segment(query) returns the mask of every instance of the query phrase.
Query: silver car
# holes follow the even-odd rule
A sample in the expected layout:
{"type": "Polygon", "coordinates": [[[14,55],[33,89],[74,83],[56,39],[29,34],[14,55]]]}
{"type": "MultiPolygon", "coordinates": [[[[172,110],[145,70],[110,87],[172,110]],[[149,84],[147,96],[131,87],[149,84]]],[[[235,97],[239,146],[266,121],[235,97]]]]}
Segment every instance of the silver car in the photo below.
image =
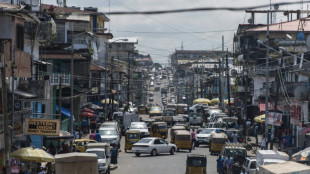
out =
{"type": "Polygon", "coordinates": [[[106,143],[110,143],[112,145],[117,145],[119,149],[120,147],[120,137],[117,130],[113,128],[99,128],[99,132],[101,136],[101,142],[106,143]]]}
{"type": "Polygon", "coordinates": [[[213,132],[215,132],[216,128],[207,128],[203,129],[198,135],[197,133],[196,140],[196,145],[198,148],[200,144],[209,144],[210,140],[210,137],[213,132]]]}
{"type": "Polygon", "coordinates": [[[164,139],[155,137],[147,137],[149,138],[144,138],[139,141],[133,145],[132,150],[135,154],[137,156],[141,156],[139,155],[143,153],[145,154],[149,154],[152,156],[159,155],[157,154],[164,153],[170,153],[171,155],[175,155],[174,154],[177,149],[176,145],[166,142],[164,139]]]}

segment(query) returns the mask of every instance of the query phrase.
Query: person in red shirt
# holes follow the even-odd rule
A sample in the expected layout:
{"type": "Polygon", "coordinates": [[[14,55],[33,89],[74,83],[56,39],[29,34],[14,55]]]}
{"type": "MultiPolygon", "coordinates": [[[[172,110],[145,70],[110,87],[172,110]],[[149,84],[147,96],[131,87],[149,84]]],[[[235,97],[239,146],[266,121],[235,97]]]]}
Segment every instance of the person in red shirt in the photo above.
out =
{"type": "Polygon", "coordinates": [[[196,134],[193,128],[191,133],[192,139],[192,146],[193,148],[191,149],[195,149],[196,141],[196,134]]]}
{"type": "Polygon", "coordinates": [[[95,140],[95,135],[94,130],[92,130],[89,136],[89,139],[94,140],[95,140]]]}

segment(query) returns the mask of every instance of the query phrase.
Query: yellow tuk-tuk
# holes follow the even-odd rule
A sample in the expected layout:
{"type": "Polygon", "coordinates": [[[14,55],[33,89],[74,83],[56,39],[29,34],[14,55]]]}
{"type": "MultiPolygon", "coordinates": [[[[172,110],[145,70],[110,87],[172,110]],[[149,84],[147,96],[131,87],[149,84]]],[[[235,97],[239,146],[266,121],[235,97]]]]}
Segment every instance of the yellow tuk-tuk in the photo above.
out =
{"type": "Polygon", "coordinates": [[[175,144],[174,143],[175,138],[174,140],[174,134],[175,130],[186,130],[185,127],[186,126],[173,126],[170,130],[170,136],[171,140],[170,138],[170,143],[171,143],[175,144]]]}
{"type": "Polygon", "coordinates": [[[222,132],[217,131],[217,132],[212,133],[210,139],[210,143],[209,150],[211,153],[212,154],[216,153],[220,153],[222,149],[222,145],[223,147],[228,140],[228,138],[226,134],[222,132]]]}
{"type": "Polygon", "coordinates": [[[125,152],[127,152],[127,150],[131,150],[132,149],[132,145],[137,142],[138,142],[141,138],[140,134],[141,135],[140,131],[136,130],[128,130],[127,132],[126,130],[125,139],[125,152]]]}
{"type": "Polygon", "coordinates": [[[152,124],[150,133],[152,137],[157,137],[161,138],[166,139],[168,135],[168,130],[167,123],[165,122],[153,122],[152,124]]]}
{"type": "Polygon", "coordinates": [[[200,154],[188,154],[187,157],[186,166],[186,170],[185,174],[206,174],[207,172],[207,159],[206,155],[200,154]]]}
{"type": "Polygon", "coordinates": [[[180,149],[185,149],[189,150],[190,153],[192,149],[192,137],[190,132],[186,130],[177,130],[175,131],[174,132],[174,144],[176,144],[178,152],[179,150],[180,149]]]}
{"type": "Polygon", "coordinates": [[[143,105],[139,105],[141,106],[138,106],[138,114],[147,114],[147,107],[143,105]]]}
{"type": "Polygon", "coordinates": [[[184,114],[184,108],[188,107],[187,106],[187,104],[177,104],[176,108],[177,106],[177,113],[180,114],[184,114]]]}

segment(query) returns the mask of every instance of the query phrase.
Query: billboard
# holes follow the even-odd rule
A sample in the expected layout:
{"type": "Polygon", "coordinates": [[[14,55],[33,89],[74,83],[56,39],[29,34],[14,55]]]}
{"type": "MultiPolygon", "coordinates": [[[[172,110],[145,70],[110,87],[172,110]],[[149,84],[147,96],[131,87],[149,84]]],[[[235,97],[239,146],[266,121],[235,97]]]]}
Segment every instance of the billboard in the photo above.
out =
{"type": "Polygon", "coordinates": [[[43,119],[31,118],[27,118],[26,121],[26,134],[29,135],[39,135],[54,136],[58,136],[59,134],[60,125],[60,121],[55,119],[56,120],[43,119]]]}
{"type": "Polygon", "coordinates": [[[282,122],[282,113],[274,112],[268,112],[267,123],[270,125],[281,126],[282,122]]]}

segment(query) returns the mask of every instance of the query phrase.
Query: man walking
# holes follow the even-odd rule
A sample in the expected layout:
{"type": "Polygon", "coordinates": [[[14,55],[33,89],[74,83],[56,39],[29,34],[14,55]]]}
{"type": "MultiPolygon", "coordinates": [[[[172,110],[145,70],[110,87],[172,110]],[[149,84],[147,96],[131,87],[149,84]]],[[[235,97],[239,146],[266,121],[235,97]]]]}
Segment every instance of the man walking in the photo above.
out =
{"type": "Polygon", "coordinates": [[[266,150],[267,140],[267,138],[265,136],[264,134],[261,142],[261,150],[266,150]]]}
{"type": "Polygon", "coordinates": [[[226,173],[228,174],[232,174],[232,158],[231,160],[230,156],[229,154],[226,160],[225,158],[224,164],[225,162],[226,173]]]}
{"type": "Polygon", "coordinates": [[[220,154],[217,160],[217,171],[219,174],[223,174],[223,173],[224,163],[223,165],[224,161],[224,160],[220,154]]]}
{"type": "Polygon", "coordinates": [[[256,123],[254,129],[254,134],[256,141],[256,145],[258,145],[258,126],[256,123]]]}
{"type": "Polygon", "coordinates": [[[95,136],[95,140],[98,142],[101,142],[101,136],[99,132],[99,130],[96,130],[95,136]]]}
{"type": "Polygon", "coordinates": [[[193,128],[192,130],[192,134],[191,132],[192,140],[192,149],[195,149],[196,143],[196,134],[193,128]]]}
{"type": "Polygon", "coordinates": [[[238,143],[237,135],[235,131],[232,136],[233,140],[233,143],[238,143]]]}
{"type": "Polygon", "coordinates": [[[111,154],[111,163],[113,164],[117,164],[117,158],[118,150],[117,145],[113,145],[113,146],[111,154]]]}

